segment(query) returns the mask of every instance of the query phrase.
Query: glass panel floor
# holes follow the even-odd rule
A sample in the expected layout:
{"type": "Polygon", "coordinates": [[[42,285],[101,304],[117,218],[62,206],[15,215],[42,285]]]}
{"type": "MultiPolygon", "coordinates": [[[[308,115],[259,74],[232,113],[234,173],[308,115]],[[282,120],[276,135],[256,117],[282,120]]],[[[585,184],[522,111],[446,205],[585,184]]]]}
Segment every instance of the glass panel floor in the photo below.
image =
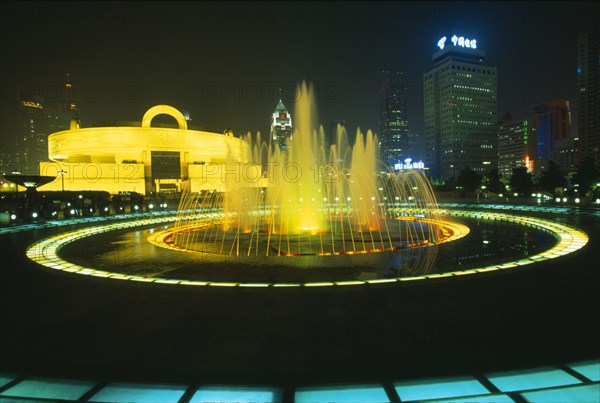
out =
{"type": "Polygon", "coordinates": [[[57,400],[87,402],[175,402],[179,403],[198,402],[378,402],[536,402],[544,401],[567,402],[600,401],[600,359],[567,363],[563,365],[457,377],[421,379],[363,384],[307,385],[280,386],[276,385],[205,385],[130,383],[43,378],[11,373],[0,373],[0,402],[48,402],[57,400]]]}

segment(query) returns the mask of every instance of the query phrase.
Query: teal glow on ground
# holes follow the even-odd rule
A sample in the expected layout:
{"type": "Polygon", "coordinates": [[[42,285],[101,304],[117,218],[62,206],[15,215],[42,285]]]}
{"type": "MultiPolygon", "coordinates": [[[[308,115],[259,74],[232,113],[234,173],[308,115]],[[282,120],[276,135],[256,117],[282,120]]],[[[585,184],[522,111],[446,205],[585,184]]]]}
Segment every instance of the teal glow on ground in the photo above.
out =
{"type": "Polygon", "coordinates": [[[237,385],[201,385],[126,383],[39,378],[19,377],[13,374],[0,374],[0,381],[5,382],[0,389],[0,401],[6,402],[21,398],[42,399],[60,399],[66,401],[105,402],[183,402],[283,402],[284,396],[293,396],[293,402],[393,402],[404,401],[427,402],[523,402],[591,402],[600,401],[600,382],[589,377],[597,379],[600,369],[600,360],[569,363],[556,367],[548,367],[489,374],[477,377],[473,375],[450,378],[436,378],[369,384],[303,385],[280,386],[276,385],[257,386],[237,385]]]}

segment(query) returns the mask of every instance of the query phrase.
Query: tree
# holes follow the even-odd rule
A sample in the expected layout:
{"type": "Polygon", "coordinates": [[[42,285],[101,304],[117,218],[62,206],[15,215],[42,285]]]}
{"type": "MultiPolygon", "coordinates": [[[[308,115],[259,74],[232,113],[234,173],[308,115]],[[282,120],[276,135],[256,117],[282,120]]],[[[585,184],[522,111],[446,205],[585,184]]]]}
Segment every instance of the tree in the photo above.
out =
{"type": "Polygon", "coordinates": [[[561,174],[558,164],[553,161],[549,161],[547,169],[543,171],[540,177],[539,183],[541,188],[546,192],[554,194],[556,188],[563,188],[567,185],[567,181],[565,177],[561,174]]]}
{"type": "Polygon", "coordinates": [[[483,181],[486,186],[487,190],[493,193],[503,193],[505,190],[505,186],[500,179],[499,173],[497,169],[491,169],[486,175],[483,181]]]}
{"type": "Polygon", "coordinates": [[[455,177],[454,179],[453,177],[446,180],[438,179],[430,179],[430,181],[435,192],[446,192],[455,190],[456,185],[455,177]]]}
{"type": "Polygon", "coordinates": [[[521,196],[525,196],[531,194],[533,187],[533,183],[532,176],[524,166],[519,168],[514,168],[513,173],[510,179],[510,186],[514,192],[518,193],[521,196]]]}
{"type": "Polygon", "coordinates": [[[460,186],[466,191],[472,192],[479,188],[480,184],[481,186],[482,177],[472,169],[468,167],[464,167],[459,174],[457,182],[458,186],[460,186]]]}
{"type": "Polygon", "coordinates": [[[600,171],[596,165],[596,162],[594,158],[588,155],[584,160],[576,164],[576,172],[573,178],[574,185],[578,185],[579,194],[582,196],[586,195],[593,185],[600,182],[600,171]]]}

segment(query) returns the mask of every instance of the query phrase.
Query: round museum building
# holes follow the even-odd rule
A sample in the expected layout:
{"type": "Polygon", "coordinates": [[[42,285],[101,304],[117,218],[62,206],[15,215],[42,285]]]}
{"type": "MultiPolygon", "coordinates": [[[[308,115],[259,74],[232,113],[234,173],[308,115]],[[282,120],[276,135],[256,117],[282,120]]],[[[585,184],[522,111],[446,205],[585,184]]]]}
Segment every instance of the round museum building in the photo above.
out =
{"type": "Polygon", "coordinates": [[[178,110],[168,105],[158,105],[151,108],[144,114],[141,122],[123,126],[80,128],[77,121],[72,121],[70,130],[53,133],[48,138],[49,162],[40,162],[40,175],[57,176],[57,180],[45,185],[44,190],[104,190],[114,194],[121,192],[134,192],[146,194],[170,191],[179,192],[187,180],[191,191],[210,189],[224,191],[225,164],[248,164],[249,148],[248,144],[227,131],[223,134],[189,129],[185,116],[178,110]],[[156,116],[165,114],[174,117],[178,127],[152,127],[151,122],[156,116]]]}

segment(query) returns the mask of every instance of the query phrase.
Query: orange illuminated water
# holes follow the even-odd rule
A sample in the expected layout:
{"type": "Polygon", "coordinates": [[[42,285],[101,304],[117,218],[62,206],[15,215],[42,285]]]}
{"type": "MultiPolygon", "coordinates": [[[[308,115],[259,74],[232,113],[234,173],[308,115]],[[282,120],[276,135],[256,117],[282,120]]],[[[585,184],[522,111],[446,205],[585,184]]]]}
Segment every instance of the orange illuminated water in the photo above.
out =
{"type": "Polygon", "coordinates": [[[285,149],[262,141],[260,133],[243,137],[249,143],[247,160],[252,164],[239,165],[230,154],[224,164],[224,168],[229,174],[222,177],[225,191],[209,190],[198,193],[185,191],[180,204],[174,243],[181,248],[225,255],[244,256],[279,256],[355,254],[388,251],[414,246],[434,244],[444,237],[441,228],[434,224],[439,218],[436,202],[428,180],[422,172],[414,171],[395,173],[381,164],[378,158],[378,138],[369,130],[365,135],[357,128],[355,144],[350,146],[345,128],[338,126],[336,143],[326,147],[323,127],[318,127],[313,89],[303,82],[297,90],[293,136],[285,149]]]}

